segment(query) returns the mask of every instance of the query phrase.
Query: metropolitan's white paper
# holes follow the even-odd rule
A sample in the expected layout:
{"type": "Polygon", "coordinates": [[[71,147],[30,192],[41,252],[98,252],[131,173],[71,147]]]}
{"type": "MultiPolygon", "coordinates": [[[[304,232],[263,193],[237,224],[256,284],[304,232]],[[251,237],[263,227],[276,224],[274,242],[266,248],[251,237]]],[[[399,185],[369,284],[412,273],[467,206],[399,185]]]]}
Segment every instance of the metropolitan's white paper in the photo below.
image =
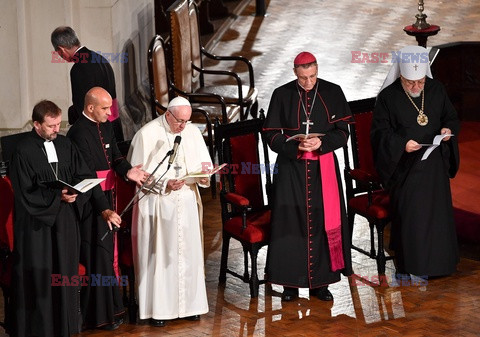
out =
{"type": "Polygon", "coordinates": [[[432,144],[420,144],[418,145],[424,146],[428,146],[428,147],[421,159],[422,161],[427,159],[433,150],[440,145],[442,140],[446,137],[451,136],[455,136],[452,134],[443,134],[435,136],[432,144]]]}

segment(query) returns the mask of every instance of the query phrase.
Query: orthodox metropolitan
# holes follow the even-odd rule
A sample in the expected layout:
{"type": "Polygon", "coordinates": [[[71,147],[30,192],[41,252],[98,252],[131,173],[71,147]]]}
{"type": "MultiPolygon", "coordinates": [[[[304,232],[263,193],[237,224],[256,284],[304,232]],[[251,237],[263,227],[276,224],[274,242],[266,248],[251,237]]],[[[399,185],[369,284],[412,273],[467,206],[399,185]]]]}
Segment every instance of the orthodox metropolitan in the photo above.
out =
{"type": "Polygon", "coordinates": [[[377,98],[372,124],[371,136],[375,165],[378,172],[390,193],[393,216],[391,239],[391,247],[395,252],[396,269],[398,274],[413,274],[419,276],[439,276],[453,273],[459,260],[449,178],[454,177],[458,169],[459,157],[457,138],[459,130],[459,120],[442,84],[438,81],[432,78],[427,49],[417,46],[409,46],[404,48],[397,54],[383,87],[377,98]],[[439,145],[425,158],[426,151],[437,135],[443,137],[439,145]]]}

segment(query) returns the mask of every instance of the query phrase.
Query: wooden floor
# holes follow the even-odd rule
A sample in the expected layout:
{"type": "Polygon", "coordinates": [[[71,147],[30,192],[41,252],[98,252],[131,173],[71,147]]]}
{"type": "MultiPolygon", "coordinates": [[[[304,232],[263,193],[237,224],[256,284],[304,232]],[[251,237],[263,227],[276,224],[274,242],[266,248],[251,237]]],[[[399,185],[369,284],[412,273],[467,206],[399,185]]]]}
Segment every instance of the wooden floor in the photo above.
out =
{"type": "MultiPolygon", "coordinates": [[[[480,303],[480,262],[462,258],[456,274],[449,277],[437,279],[418,285],[399,284],[392,280],[393,267],[389,261],[386,276],[388,280],[379,286],[375,263],[353,251],[354,271],[362,280],[344,278],[338,283],[330,286],[334,299],[334,303],[328,303],[309,297],[307,290],[302,289],[298,301],[282,303],[280,298],[282,290],[279,286],[261,285],[258,299],[250,299],[247,285],[227,275],[226,286],[218,285],[219,266],[221,246],[221,222],[219,216],[220,208],[218,199],[212,199],[210,193],[202,193],[205,209],[205,247],[207,291],[210,310],[199,322],[192,322],[181,319],[169,322],[162,328],[155,328],[145,324],[124,324],[116,332],[106,332],[95,330],[85,332],[78,336],[318,336],[474,336],[480,333],[480,323],[478,311],[480,303]]],[[[232,266],[241,266],[242,250],[238,244],[232,244],[230,261],[232,266]]],[[[357,243],[363,244],[358,237],[366,227],[358,221],[355,234],[357,243]]],[[[260,259],[262,263],[259,270],[263,270],[266,250],[262,250],[260,259]]]]}
{"type": "MultiPolygon", "coordinates": [[[[258,298],[250,300],[248,286],[228,276],[226,286],[218,285],[221,245],[221,226],[219,200],[211,198],[210,193],[202,193],[205,210],[204,226],[205,238],[206,280],[210,311],[197,322],[182,320],[171,321],[164,328],[155,328],[145,324],[124,324],[115,332],[106,332],[95,330],[87,331],[78,336],[480,336],[480,262],[472,259],[462,258],[454,275],[429,281],[419,285],[399,284],[392,280],[393,266],[390,260],[387,264],[387,282],[379,285],[375,262],[353,251],[354,272],[364,281],[345,278],[329,287],[335,299],[332,304],[310,299],[306,290],[301,291],[299,301],[281,303],[281,287],[262,284],[258,298]]],[[[403,27],[413,23],[416,12],[416,1],[372,0],[304,0],[300,1],[280,0],[267,1],[267,17],[254,17],[255,1],[243,0],[233,24],[228,28],[213,49],[219,55],[241,54],[250,58],[254,66],[256,83],[260,93],[259,100],[261,108],[267,109],[270,96],[274,88],[293,79],[292,60],[298,52],[305,50],[313,52],[319,60],[319,76],[341,85],[348,100],[375,97],[391,64],[369,63],[351,63],[352,51],[388,53],[408,44],[415,44],[414,39],[403,32],[403,27]]],[[[433,45],[456,41],[480,40],[480,2],[476,0],[427,1],[424,8],[430,22],[442,27],[439,35],[428,40],[433,45]]],[[[356,244],[366,246],[366,223],[359,217],[355,225],[354,240],[356,244]]],[[[241,266],[242,249],[235,243],[231,249],[230,264],[241,266]]],[[[264,264],[266,251],[262,249],[260,260],[264,264]]]]}

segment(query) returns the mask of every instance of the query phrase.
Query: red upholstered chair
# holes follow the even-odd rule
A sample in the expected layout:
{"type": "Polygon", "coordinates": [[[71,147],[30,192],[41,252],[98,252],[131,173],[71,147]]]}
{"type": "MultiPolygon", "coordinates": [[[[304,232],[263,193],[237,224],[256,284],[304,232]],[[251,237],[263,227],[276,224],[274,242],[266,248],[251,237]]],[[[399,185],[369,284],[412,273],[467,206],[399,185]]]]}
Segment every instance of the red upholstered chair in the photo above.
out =
{"type": "Polygon", "coordinates": [[[266,282],[258,279],[257,272],[257,257],[259,250],[269,242],[270,232],[270,210],[268,206],[268,197],[271,187],[270,167],[267,146],[261,136],[261,132],[264,119],[262,110],[259,118],[226,124],[220,124],[217,120],[214,130],[216,147],[218,151],[219,164],[225,163],[229,164],[221,172],[220,176],[221,182],[220,198],[222,211],[222,232],[223,242],[219,282],[225,284],[227,272],[249,284],[251,297],[258,297],[259,284],[266,282]],[[228,267],[229,243],[232,238],[239,241],[243,247],[244,257],[244,273],[241,275],[228,267]],[[251,258],[251,269],[249,272],[249,264],[248,253],[251,258]]]}
{"type": "Polygon", "coordinates": [[[383,189],[380,179],[374,167],[372,150],[370,140],[370,134],[375,98],[349,102],[350,107],[354,116],[355,123],[350,124],[350,135],[353,167],[351,167],[349,154],[348,145],[344,147],[346,194],[347,201],[348,220],[352,234],[355,215],[360,215],[368,220],[370,229],[370,250],[369,252],[352,244],[352,248],[376,260],[379,274],[384,274],[386,261],[393,258],[392,256],[386,257],[384,250],[384,228],[390,222],[389,199],[389,193],[383,189]],[[374,230],[376,229],[378,242],[377,249],[375,249],[375,239],[374,230]]]}
{"type": "MultiPolygon", "coordinates": [[[[7,167],[5,162],[0,162],[0,193],[1,197],[0,210],[0,287],[1,287],[4,299],[4,308],[5,318],[8,313],[7,309],[10,299],[10,290],[11,280],[12,264],[13,260],[12,256],[13,246],[13,218],[14,198],[13,191],[10,180],[6,174],[7,167]]],[[[1,322],[0,325],[4,326],[1,322]]]]}
{"type": "Polygon", "coordinates": [[[4,161],[0,162],[0,221],[0,285],[4,298],[4,303],[5,321],[9,313],[7,310],[11,294],[11,282],[13,262],[14,226],[14,194],[10,179],[8,176],[8,168],[17,144],[30,132],[24,132],[5,136],[0,138],[2,153],[2,158],[4,161]]]}

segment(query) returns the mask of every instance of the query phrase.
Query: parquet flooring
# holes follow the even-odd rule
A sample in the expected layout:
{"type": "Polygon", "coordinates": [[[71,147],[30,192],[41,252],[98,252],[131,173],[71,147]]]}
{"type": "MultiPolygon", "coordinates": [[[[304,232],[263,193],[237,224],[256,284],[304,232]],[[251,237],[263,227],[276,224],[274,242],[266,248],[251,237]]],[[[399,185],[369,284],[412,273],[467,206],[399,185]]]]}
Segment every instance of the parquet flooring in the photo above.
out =
{"type": "MultiPolygon", "coordinates": [[[[322,302],[315,298],[310,298],[306,289],[300,290],[300,297],[297,301],[281,303],[281,287],[261,284],[259,298],[250,299],[248,285],[227,276],[226,286],[218,285],[219,266],[221,246],[220,200],[211,198],[209,191],[204,191],[203,198],[205,209],[205,249],[207,289],[210,311],[197,322],[182,320],[170,321],[165,328],[155,328],[145,324],[124,324],[115,332],[106,332],[97,330],[87,331],[78,336],[292,336],[479,336],[480,324],[478,310],[480,303],[480,262],[462,258],[457,271],[453,276],[427,281],[413,280],[418,285],[402,284],[392,280],[393,266],[389,263],[386,274],[387,280],[378,286],[375,262],[354,252],[354,271],[361,279],[344,278],[338,283],[330,286],[334,299],[333,303],[322,302]]],[[[231,266],[237,264],[241,270],[243,251],[233,240],[230,255],[231,266]]],[[[263,270],[266,250],[262,250],[259,259],[261,263],[259,270],[263,270]]],[[[359,221],[355,234],[356,238],[365,227],[359,221]]]]}
{"type": "MultiPolygon", "coordinates": [[[[429,281],[419,285],[400,284],[392,280],[393,267],[391,261],[387,262],[386,282],[378,286],[375,262],[353,251],[354,272],[365,281],[345,278],[329,287],[335,299],[333,303],[325,303],[308,297],[308,291],[302,290],[297,301],[282,304],[280,297],[282,290],[279,286],[261,285],[258,299],[250,299],[248,285],[227,276],[226,286],[218,285],[221,245],[221,225],[219,200],[211,198],[209,191],[203,191],[204,213],[206,281],[210,311],[198,322],[179,320],[169,322],[165,328],[155,328],[145,324],[125,324],[113,332],[94,330],[84,332],[78,336],[331,336],[480,336],[480,261],[462,258],[454,275],[429,281]]],[[[407,44],[415,44],[414,39],[403,32],[403,27],[413,23],[416,12],[416,1],[370,0],[304,0],[300,1],[278,0],[267,1],[267,17],[254,17],[255,1],[251,0],[237,15],[232,25],[212,48],[219,55],[241,54],[251,59],[254,67],[259,95],[260,108],[267,109],[270,96],[274,88],[293,79],[292,60],[299,51],[309,50],[317,56],[320,66],[319,76],[341,85],[348,100],[360,99],[375,96],[388,70],[389,64],[373,63],[351,63],[352,51],[388,53],[407,44]]],[[[456,41],[480,40],[480,2],[476,0],[456,1],[426,1],[425,8],[429,23],[440,25],[442,29],[438,35],[429,39],[429,46],[456,41]]],[[[366,223],[357,217],[354,235],[355,244],[366,245],[366,223]]],[[[242,248],[232,240],[229,262],[242,266],[242,248]]],[[[260,252],[259,261],[264,264],[266,249],[260,252]]]]}
{"type": "MultiPolygon", "coordinates": [[[[198,323],[182,320],[169,321],[165,328],[155,328],[144,323],[123,325],[113,333],[92,329],[77,336],[249,336],[461,336],[478,336],[480,331],[478,308],[480,304],[480,262],[467,259],[462,259],[455,274],[449,277],[430,280],[427,284],[416,281],[418,285],[399,284],[391,278],[393,270],[391,264],[387,271],[387,282],[377,286],[375,266],[373,262],[354,252],[355,272],[365,280],[343,278],[339,283],[329,286],[335,299],[332,304],[309,298],[308,291],[302,289],[298,301],[282,303],[280,298],[282,290],[279,286],[261,285],[258,299],[250,299],[248,285],[228,276],[225,286],[218,285],[218,281],[221,241],[221,222],[219,217],[220,207],[218,198],[213,200],[207,190],[203,192],[203,198],[205,209],[205,247],[207,288],[210,310],[198,323]]],[[[240,246],[232,241],[230,260],[233,264],[241,265],[242,251],[240,246]]],[[[259,270],[263,269],[266,251],[262,250],[260,256],[261,264],[259,270]]],[[[356,236],[361,228],[361,223],[357,229],[356,236]]]]}

